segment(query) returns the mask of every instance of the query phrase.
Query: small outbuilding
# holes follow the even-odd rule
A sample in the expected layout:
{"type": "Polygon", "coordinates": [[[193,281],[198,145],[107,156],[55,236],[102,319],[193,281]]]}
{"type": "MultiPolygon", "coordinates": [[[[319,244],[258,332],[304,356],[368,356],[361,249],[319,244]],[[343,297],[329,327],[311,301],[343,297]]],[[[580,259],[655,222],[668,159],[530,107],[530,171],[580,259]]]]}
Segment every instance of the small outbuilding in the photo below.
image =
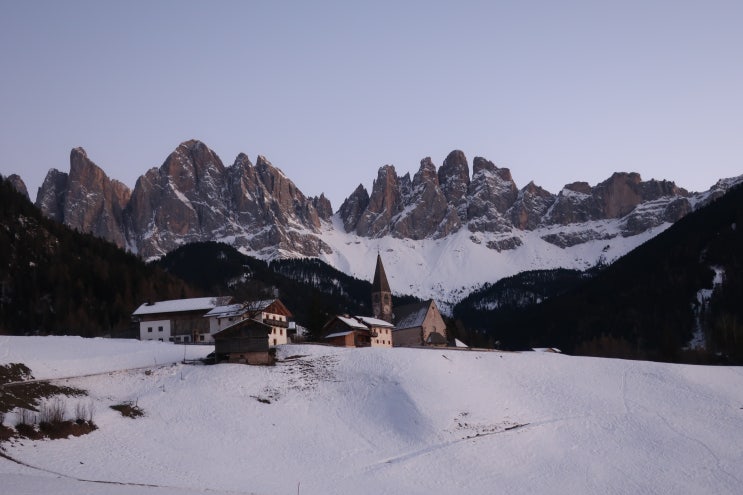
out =
{"type": "Polygon", "coordinates": [[[269,342],[268,337],[272,330],[271,326],[251,319],[246,319],[236,323],[213,335],[215,346],[215,354],[218,361],[227,361],[231,363],[241,363],[255,365],[272,365],[275,361],[274,352],[269,352],[269,342]]]}

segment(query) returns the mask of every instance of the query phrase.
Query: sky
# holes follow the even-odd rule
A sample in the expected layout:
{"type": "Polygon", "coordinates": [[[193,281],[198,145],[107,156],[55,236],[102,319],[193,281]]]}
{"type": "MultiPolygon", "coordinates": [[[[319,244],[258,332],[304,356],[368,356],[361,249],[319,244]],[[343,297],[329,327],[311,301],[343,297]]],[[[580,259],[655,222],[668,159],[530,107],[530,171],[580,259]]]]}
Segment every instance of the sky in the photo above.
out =
{"type": "Polygon", "coordinates": [[[743,175],[743,1],[459,1],[237,1],[0,1],[0,175],[21,174],[33,199],[49,168],[69,171],[69,150],[80,145],[107,174],[133,188],[138,177],[153,167],[159,167],[180,142],[190,139],[202,140],[229,166],[241,151],[253,160],[263,154],[310,197],[324,192],[336,210],[359,183],[370,191],[379,167],[392,163],[400,175],[417,172],[421,158],[429,156],[439,167],[450,150],[462,149],[470,162],[479,155],[510,169],[518,188],[532,181],[556,194],[564,184],[580,180],[595,185],[617,171],[638,171],[644,179],[669,179],[692,191],[706,190],[720,178],[743,175]]]}

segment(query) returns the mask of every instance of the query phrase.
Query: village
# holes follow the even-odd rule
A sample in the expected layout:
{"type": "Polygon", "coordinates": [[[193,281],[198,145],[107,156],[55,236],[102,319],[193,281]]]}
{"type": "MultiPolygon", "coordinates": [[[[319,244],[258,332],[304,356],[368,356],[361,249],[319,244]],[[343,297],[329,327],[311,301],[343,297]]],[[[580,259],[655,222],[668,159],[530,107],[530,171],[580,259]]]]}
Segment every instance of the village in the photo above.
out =
{"type": "MultiPolygon", "coordinates": [[[[214,360],[255,365],[269,365],[275,362],[275,346],[303,342],[303,331],[293,320],[293,314],[278,297],[259,300],[236,302],[230,297],[202,297],[142,303],[132,314],[132,320],[139,325],[139,339],[186,344],[211,344],[215,345],[214,360]]],[[[349,315],[333,315],[323,326],[321,343],[341,347],[444,347],[448,345],[445,321],[433,300],[393,307],[391,291],[380,255],[378,253],[370,297],[373,315],[369,316],[349,315]]],[[[465,345],[456,341],[457,346],[465,345]]]]}

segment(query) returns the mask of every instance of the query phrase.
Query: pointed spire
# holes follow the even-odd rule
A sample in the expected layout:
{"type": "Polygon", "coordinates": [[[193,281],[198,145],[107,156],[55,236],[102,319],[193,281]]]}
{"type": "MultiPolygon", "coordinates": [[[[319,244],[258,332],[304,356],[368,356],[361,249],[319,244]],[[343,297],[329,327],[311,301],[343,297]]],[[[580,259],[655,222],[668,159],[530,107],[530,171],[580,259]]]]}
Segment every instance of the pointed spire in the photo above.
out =
{"type": "Polygon", "coordinates": [[[380,253],[378,252],[375,271],[372,286],[372,292],[391,292],[382,261],[380,253]]]}
{"type": "Polygon", "coordinates": [[[378,253],[375,272],[372,284],[372,290],[371,294],[373,315],[376,318],[392,323],[393,318],[393,314],[391,292],[385,271],[382,262],[380,253],[378,253]]]}

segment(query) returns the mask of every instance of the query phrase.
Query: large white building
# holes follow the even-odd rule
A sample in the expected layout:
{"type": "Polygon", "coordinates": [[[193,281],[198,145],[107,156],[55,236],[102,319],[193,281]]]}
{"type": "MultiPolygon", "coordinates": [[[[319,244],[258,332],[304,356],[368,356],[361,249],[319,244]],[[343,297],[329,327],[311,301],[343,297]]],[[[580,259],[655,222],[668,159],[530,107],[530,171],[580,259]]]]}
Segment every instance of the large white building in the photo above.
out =
{"type": "Polygon", "coordinates": [[[205,297],[143,303],[132,315],[133,320],[139,323],[139,330],[140,340],[155,340],[167,342],[185,343],[198,342],[201,336],[209,331],[208,322],[203,318],[204,314],[221,304],[229,303],[229,298],[205,297]]]}

